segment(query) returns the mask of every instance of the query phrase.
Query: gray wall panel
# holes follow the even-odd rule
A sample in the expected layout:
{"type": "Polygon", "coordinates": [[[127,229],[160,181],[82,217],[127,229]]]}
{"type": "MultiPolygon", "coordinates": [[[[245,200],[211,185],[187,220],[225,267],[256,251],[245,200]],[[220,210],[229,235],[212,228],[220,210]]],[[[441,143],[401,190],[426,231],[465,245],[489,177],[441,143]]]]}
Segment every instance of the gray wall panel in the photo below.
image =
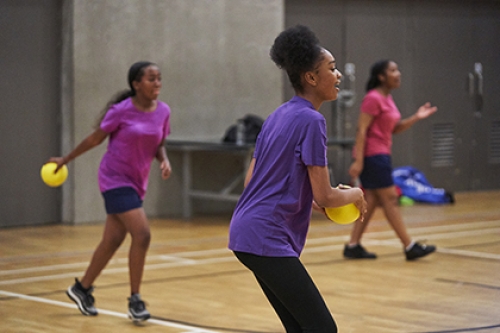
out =
{"type": "Polygon", "coordinates": [[[319,0],[304,2],[297,0],[287,0],[286,5],[287,14],[286,21],[287,26],[302,23],[316,28],[319,36],[329,32],[342,41],[339,50],[332,39],[324,38],[323,45],[341,55],[339,64],[340,70],[348,62],[356,64],[356,103],[345,113],[345,133],[354,138],[359,110],[371,64],[380,59],[391,59],[397,62],[402,73],[402,87],[392,93],[403,117],[411,116],[419,106],[428,101],[440,108],[437,114],[417,124],[410,130],[394,137],[393,156],[394,166],[411,165],[421,169],[436,187],[445,187],[451,191],[500,188],[500,166],[492,162],[491,156],[496,156],[500,116],[500,97],[494,90],[499,88],[500,66],[498,62],[499,44],[500,5],[499,1],[348,1],[331,1],[319,0]],[[437,141],[435,128],[444,125],[453,127],[453,164],[436,167],[433,142],[437,141]],[[474,99],[467,95],[465,84],[469,73],[473,72],[474,62],[482,62],[484,70],[484,107],[480,114],[475,113],[474,99]],[[324,15],[317,15],[317,10],[330,16],[331,25],[317,23],[329,21],[324,15]],[[340,18],[344,23],[339,27],[332,23],[340,18]]]}
{"type": "MultiPolygon", "coordinates": [[[[159,63],[163,76],[163,89],[160,98],[172,107],[172,138],[193,139],[220,139],[229,125],[247,113],[254,113],[265,117],[282,102],[282,87],[281,74],[267,56],[272,42],[283,26],[283,1],[267,1],[222,0],[206,1],[196,0],[146,1],[124,0],[90,1],[72,0],[72,6],[66,14],[72,16],[73,24],[68,29],[73,32],[73,40],[70,48],[73,55],[74,74],[73,98],[74,104],[72,141],[76,144],[89,134],[100,110],[114,92],[126,87],[126,73],[130,65],[137,60],[146,59],[159,63]]],[[[97,168],[105,147],[103,145],[72,163],[72,170],[74,174],[73,201],[74,211],[69,220],[78,223],[105,219],[97,183],[97,168]]],[[[145,204],[146,211],[150,216],[178,215],[181,208],[178,204],[180,167],[174,169],[173,179],[163,182],[157,175],[158,164],[154,162],[150,182],[150,187],[145,204]]],[[[219,204],[211,202],[206,204],[208,210],[219,211],[219,204]]]]}
{"type": "Polygon", "coordinates": [[[40,168],[49,156],[59,154],[59,144],[60,116],[59,108],[60,92],[60,48],[61,2],[46,0],[42,1],[12,0],[5,0],[0,2],[0,81],[0,88],[2,99],[0,106],[0,157],[0,168],[1,172],[0,185],[3,194],[0,203],[0,226],[28,225],[49,223],[60,221],[61,190],[47,187],[40,179],[40,168]]]}

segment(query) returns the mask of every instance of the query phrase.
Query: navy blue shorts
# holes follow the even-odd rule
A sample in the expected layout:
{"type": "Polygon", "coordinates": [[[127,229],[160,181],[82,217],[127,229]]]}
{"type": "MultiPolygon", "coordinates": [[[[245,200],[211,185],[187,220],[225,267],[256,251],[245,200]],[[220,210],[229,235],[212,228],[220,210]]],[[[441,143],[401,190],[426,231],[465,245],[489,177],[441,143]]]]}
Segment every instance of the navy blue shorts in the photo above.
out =
{"type": "Polygon", "coordinates": [[[364,164],[362,172],[359,177],[362,185],[364,189],[372,189],[385,188],[394,185],[392,174],[392,170],[391,155],[373,155],[375,156],[364,157],[364,164]]]}
{"type": "Polygon", "coordinates": [[[103,192],[102,195],[104,198],[105,203],[105,207],[107,214],[116,214],[125,212],[134,209],[142,207],[143,202],[139,196],[136,190],[131,187],[120,187],[103,192]]]}

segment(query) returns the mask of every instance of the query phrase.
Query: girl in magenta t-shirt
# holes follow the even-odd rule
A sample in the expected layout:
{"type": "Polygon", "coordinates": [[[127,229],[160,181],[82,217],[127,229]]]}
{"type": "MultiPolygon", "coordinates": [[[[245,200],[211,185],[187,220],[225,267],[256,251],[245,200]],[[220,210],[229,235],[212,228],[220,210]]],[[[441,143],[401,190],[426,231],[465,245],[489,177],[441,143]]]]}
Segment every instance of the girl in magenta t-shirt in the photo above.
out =
{"type": "Polygon", "coordinates": [[[122,92],[109,102],[98,128],[65,157],[54,157],[49,160],[57,163],[59,168],[109,138],[107,150],[102,159],[99,169],[99,186],[103,196],[107,215],[103,237],[93,255],[90,263],[81,281],[75,278],[75,284],[67,288],[67,294],[77,305],[82,314],[94,316],[98,314],[94,304],[93,289],[92,284],[99,275],[129,233],[132,239],[129,255],[129,262],[131,295],[128,302],[129,316],[133,321],[147,320],[150,316],[140,296],[139,291],[143,273],[146,254],[150,244],[150,228],[142,204],[147,189],[148,177],[152,161],[156,158],[159,162],[163,180],[170,177],[171,168],[164,145],[164,141],[170,131],[170,109],[168,105],[158,100],[161,87],[161,73],[157,65],[150,62],[137,62],[130,67],[128,75],[129,90],[122,92]]]}
{"type": "Polygon", "coordinates": [[[337,333],[337,327],[321,295],[299,259],[306,239],[312,208],[325,212],[321,207],[336,207],[355,202],[364,215],[365,205],[362,191],[358,188],[342,189],[331,188],[326,157],[326,119],[317,111],[324,101],[336,100],[341,77],[332,54],[321,46],[313,32],[303,26],[297,26],[286,30],[277,37],[271,50],[271,58],[278,66],[286,71],[297,95],[277,109],[267,118],[257,139],[255,150],[245,181],[245,188],[238,202],[231,220],[229,236],[229,247],[240,261],[253,272],[259,284],[281,320],[287,332],[337,333]]]}
{"type": "Polygon", "coordinates": [[[418,121],[428,117],[437,111],[437,107],[431,107],[430,103],[423,104],[415,114],[408,118],[401,120],[401,115],[390,94],[393,89],[399,89],[401,74],[396,63],[389,60],[383,60],[374,64],[371,69],[371,74],[367,84],[367,93],[362,102],[353,154],[354,160],[349,170],[350,176],[354,179],[359,179],[364,189],[368,206],[365,222],[355,222],[351,235],[350,242],[344,247],[344,257],[352,259],[375,259],[376,255],[365,250],[360,244],[361,238],[376,207],[381,206],[388,221],[400,239],[404,247],[404,252],[407,260],[413,260],[429,254],[435,251],[435,246],[429,245],[428,246],[414,242],[408,234],[400,213],[398,205],[398,196],[392,178],[391,151],[392,143],[392,135],[407,130],[418,121]]]}

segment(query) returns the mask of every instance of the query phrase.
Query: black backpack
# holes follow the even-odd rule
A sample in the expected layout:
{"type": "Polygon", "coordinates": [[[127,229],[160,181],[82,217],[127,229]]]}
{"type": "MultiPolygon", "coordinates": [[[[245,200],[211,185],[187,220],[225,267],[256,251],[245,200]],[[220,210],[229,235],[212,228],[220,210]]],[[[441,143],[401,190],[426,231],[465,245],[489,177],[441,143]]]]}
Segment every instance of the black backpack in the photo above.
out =
{"type": "MultiPolygon", "coordinates": [[[[264,120],[260,117],[256,115],[250,114],[246,114],[242,119],[244,126],[244,143],[255,143],[258,135],[261,131],[264,120]]],[[[232,143],[236,143],[237,124],[230,126],[226,131],[222,139],[223,142],[232,143]]]]}

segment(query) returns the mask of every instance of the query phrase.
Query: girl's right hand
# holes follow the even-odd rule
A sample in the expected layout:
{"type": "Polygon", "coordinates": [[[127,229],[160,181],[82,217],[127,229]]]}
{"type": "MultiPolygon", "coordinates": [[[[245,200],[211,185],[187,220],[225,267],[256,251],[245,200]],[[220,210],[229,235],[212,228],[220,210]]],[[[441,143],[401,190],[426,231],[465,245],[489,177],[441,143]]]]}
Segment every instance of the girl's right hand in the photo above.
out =
{"type": "Polygon", "coordinates": [[[57,164],[57,168],[56,168],[54,173],[56,173],[62,166],[66,164],[64,157],[51,157],[48,162],[52,162],[57,164]]]}
{"type": "Polygon", "coordinates": [[[358,178],[361,173],[363,169],[363,161],[361,161],[355,160],[351,165],[349,169],[349,175],[354,179],[358,178]]]}
{"type": "Polygon", "coordinates": [[[366,213],[367,209],[367,203],[364,197],[364,195],[363,191],[359,188],[352,188],[360,191],[361,195],[360,199],[356,200],[354,203],[354,204],[358,209],[360,213],[359,221],[363,222],[365,213],[366,213]]]}
{"type": "Polygon", "coordinates": [[[353,187],[346,185],[340,184],[336,187],[339,189],[354,191],[358,192],[357,195],[359,195],[359,199],[353,202],[354,204],[358,209],[360,213],[360,218],[359,216],[358,220],[363,221],[367,208],[367,204],[365,199],[364,198],[364,193],[362,189],[358,187],[353,187]]]}

